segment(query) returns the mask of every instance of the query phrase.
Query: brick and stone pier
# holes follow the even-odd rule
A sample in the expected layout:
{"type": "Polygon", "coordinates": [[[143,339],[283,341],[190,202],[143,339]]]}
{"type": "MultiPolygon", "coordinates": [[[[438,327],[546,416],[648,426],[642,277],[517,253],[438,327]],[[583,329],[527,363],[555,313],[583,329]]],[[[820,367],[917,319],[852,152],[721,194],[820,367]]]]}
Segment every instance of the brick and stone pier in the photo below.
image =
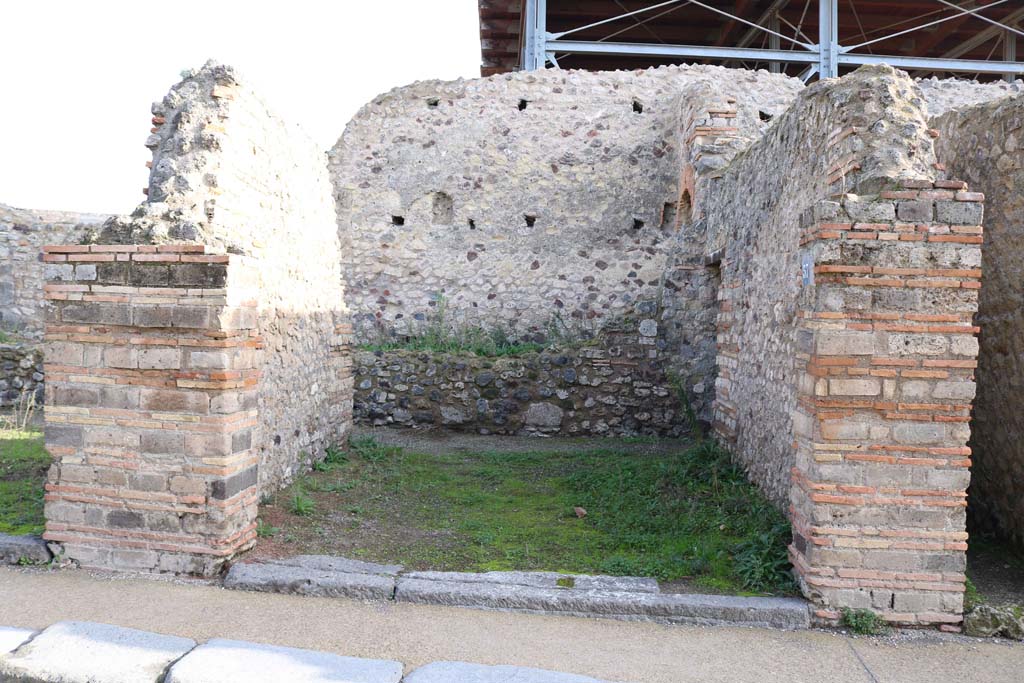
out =
{"type": "Polygon", "coordinates": [[[257,390],[262,341],[257,332],[256,302],[243,291],[228,290],[229,274],[240,268],[225,254],[207,254],[204,245],[97,245],[47,247],[44,251],[54,277],[47,285],[46,442],[55,460],[46,485],[47,540],[63,543],[65,553],[85,565],[208,574],[220,563],[254,544],[257,501],[257,457],[252,446],[257,423],[257,390]]]}

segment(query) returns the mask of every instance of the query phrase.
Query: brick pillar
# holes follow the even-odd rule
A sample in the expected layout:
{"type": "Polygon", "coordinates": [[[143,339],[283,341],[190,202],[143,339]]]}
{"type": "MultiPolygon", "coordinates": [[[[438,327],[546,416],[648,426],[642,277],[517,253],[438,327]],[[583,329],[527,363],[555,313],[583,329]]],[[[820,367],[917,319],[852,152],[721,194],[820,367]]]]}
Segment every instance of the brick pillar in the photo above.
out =
{"type": "Polygon", "coordinates": [[[967,534],[965,530],[966,490],[969,480],[969,422],[978,347],[973,322],[981,274],[982,197],[955,181],[918,182],[868,200],[849,195],[839,202],[823,202],[806,218],[803,256],[805,288],[810,288],[797,330],[800,362],[806,364],[794,424],[796,455],[790,504],[795,536],[790,553],[806,594],[819,605],[818,618],[836,620],[841,607],[873,609],[891,622],[922,625],[938,624],[954,631],[961,620],[967,534]]]}
{"type": "Polygon", "coordinates": [[[229,282],[246,281],[244,268],[227,255],[207,254],[203,245],[138,246],[91,246],[44,247],[47,265],[46,444],[55,461],[46,484],[46,539],[63,545],[66,556],[85,566],[213,574],[222,562],[254,544],[257,497],[257,459],[252,446],[257,417],[256,395],[260,351],[255,298],[245,286],[229,286],[229,282]]]}

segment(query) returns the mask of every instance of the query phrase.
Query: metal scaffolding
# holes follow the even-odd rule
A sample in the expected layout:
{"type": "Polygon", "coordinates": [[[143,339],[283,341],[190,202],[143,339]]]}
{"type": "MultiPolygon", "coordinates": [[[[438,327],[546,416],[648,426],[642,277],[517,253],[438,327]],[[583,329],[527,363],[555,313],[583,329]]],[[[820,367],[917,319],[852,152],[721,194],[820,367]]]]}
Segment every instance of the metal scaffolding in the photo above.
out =
{"type": "MultiPolygon", "coordinates": [[[[919,73],[946,72],[1002,75],[1009,80],[1024,76],[1024,62],[1017,61],[1016,37],[1024,34],[1016,25],[1024,16],[1024,9],[1016,10],[998,21],[982,14],[985,10],[1010,3],[1017,4],[1020,0],[996,0],[980,6],[977,1],[959,4],[946,0],[934,0],[939,11],[955,10],[955,12],[913,27],[850,45],[840,44],[838,0],[817,0],[819,11],[819,33],[817,43],[813,43],[798,27],[786,22],[786,29],[793,29],[793,35],[784,35],[779,13],[789,0],[776,0],[755,22],[697,0],[668,0],[585,25],[555,33],[547,32],[547,0],[523,0],[524,14],[521,65],[524,70],[545,68],[550,64],[557,68],[559,55],[611,55],[749,63],[767,63],[771,71],[780,71],[783,64],[797,64],[805,66],[800,75],[806,82],[816,75],[824,78],[838,76],[840,67],[882,63],[919,73]],[[624,19],[631,19],[634,27],[683,6],[695,6],[749,27],[735,47],[618,42],[607,40],[625,29],[596,40],[571,40],[566,36],[624,19]],[[862,50],[878,43],[957,19],[974,19],[988,23],[988,27],[962,46],[941,57],[926,57],[871,54],[862,50]],[[959,55],[965,54],[989,41],[1001,40],[1003,48],[1000,60],[960,59],[959,55]],[[768,48],[748,47],[760,33],[767,37],[768,48]],[[660,8],[664,12],[642,19],[636,18],[660,8]],[[783,40],[788,49],[782,49],[783,40]]],[[[853,0],[849,0],[855,16],[856,8],[853,0]]],[[[867,37],[861,26],[861,38],[867,37]]]]}

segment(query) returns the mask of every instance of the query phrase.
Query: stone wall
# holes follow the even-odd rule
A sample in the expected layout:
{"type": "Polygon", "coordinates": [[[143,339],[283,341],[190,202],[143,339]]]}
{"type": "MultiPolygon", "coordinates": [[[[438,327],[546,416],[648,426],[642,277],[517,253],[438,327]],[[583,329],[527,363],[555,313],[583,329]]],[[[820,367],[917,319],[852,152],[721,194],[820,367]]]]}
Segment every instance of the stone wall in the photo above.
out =
{"type": "Polygon", "coordinates": [[[48,297],[54,304],[47,332],[47,446],[57,459],[48,489],[46,538],[63,543],[69,557],[87,565],[208,573],[254,541],[257,494],[276,488],[346,437],[351,425],[351,364],[348,348],[350,331],[341,283],[338,237],[325,156],[299,131],[277,119],[229,68],[211,63],[185,77],[153,110],[154,131],[146,144],[155,151],[147,200],[130,217],[109,219],[94,245],[51,247],[48,297]]]}
{"type": "Polygon", "coordinates": [[[936,142],[937,153],[952,175],[963,178],[986,195],[986,216],[983,259],[985,275],[976,323],[981,328],[977,395],[972,423],[973,460],[970,499],[972,525],[980,529],[996,531],[1024,546],[1024,418],[1018,409],[1024,371],[1024,351],[1020,348],[1024,333],[1021,311],[1024,306],[1024,125],[1024,94],[978,106],[958,109],[931,121],[940,134],[936,142]]]}
{"type": "Polygon", "coordinates": [[[43,360],[41,351],[35,344],[18,343],[6,344],[0,343],[0,407],[13,405],[27,395],[34,395],[37,404],[43,405],[43,360]]]}
{"type": "Polygon", "coordinates": [[[698,411],[709,419],[714,343],[708,322],[709,284],[693,263],[700,260],[700,244],[680,229],[691,222],[689,197],[684,197],[681,176],[689,142],[684,127],[690,89],[700,86],[744,92],[742,131],[752,139],[770,124],[763,119],[780,114],[803,84],[783,76],[698,66],[609,73],[560,71],[509,74],[467,81],[418,83],[386,93],[361,109],[331,153],[331,171],[337,194],[340,232],[351,244],[346,286],[358,342],[372,343],[415,332],[428,322],[436,323],[443,307],[445,326],[502,329],[515,338],[584,340],[630,316],[661,318],[668,342],[688,356],[678,371],[688,392],[698,397],[698,411]]]}
{"type": "Polygon", "coordinates": [[[434,426],[485,434],[636,435],[680,436],[691,428],[679,391],[667,370],[670,352],[658,338],[657,321],[649,319],[614,330],[606,330],[598,343],[569,348],[532,352],[514,357],[485,358],[467,354],[446,354],[405,350],[361,351],[355,354],[356,386],[354,411],[356,419],[373,425],[434,426]]]}
{"type": "Polygon", "coordinates": [[[255,278],[244,285],[258,303],[260,335],[272,352],[265,356],[258,393],[259,426],[253,442],[260,454],[260,485],[270,489],[290,479],[302,465],[322,456],[327,445],[343,442],[350,426],[351,366],[347,351],[351,329],[341,281],[341,256],[331,187],[324,153],[298,128],[279,119],[230,67],[211,63],[190,74],[153,107],[154,132],[145,142],[154,152],[147,200],[130,218],[111,220],[105,227],[101,241],[141,243],[200,241],[216,249],[245,257],[255,278]]]}
{"type": "Polygon", "coordinates": [[[916,81],[926,103],[926,111],[930,117],[937,117],[953,110],[969,107],[1010,96],[1018,95],[1024,91],[1024,81],[1018,80],[1011,82],[1001,81],[982,82],[955,78],[943,79],[933,77],[926,79],[920,79],[916,81]]]}
{"type": "MultiPolygon", "coordinates": [[[[891,69],[863,69],[853,76],[836,81],[821,82],[805,90],[771,130],[742,154],[706,189],[707,253],[722,253],[721,270],[718,373],[715,418],[717,432],[732,444],[736,455],[770,498],[783,506],[789,497],[793,450],[794,421],[801,373],[797,333],[799,309],[806,304],[808,290],[802,282],[801,215],[831,193],[877,191],[882,183],[901,176],[918,177],[935,171],[925,161],[933,156],[922,113],[907,102],[916,94],[909,79],[895,76],[891,69]]],[[[872,216],[873,204],[865,203],[863,220],[884,219],[888,215],[872,216]]],[[[845,200],[855,214],[860,203],[852,193],[845,200]]]]}
{"type": "Polygon", "coordinates": [[[257,398],[261,349],[255,303],[231,291],[240,266],[227,255],[207,254],[203,245],[95,245],[46,247],[46,262],[73,268],[74,273],[46,285],[48,305],[46,369],[46,447],[55,460],[46,483],[46,540],[62,544],[65,556],[85,566],[212,574],[224,560],[255,542],[258,458],[250,444],[258,423],[257,398]]]}
{"type": "Polygon", "coordinates": [[[772,130],[739,155],[714,184],[705,202],[710,250],[724,249],[721,265],[719,380],[716,397],[716,428],[757,483],[777,502],[787,501],[795,535],[790,550],[805,594],[817,604],[819,619],[837,620],[840,606],[871,608],[890,621],[908,624],[957,624],[961,620],[966,542],[965,521],[970,406],[977,345],[972,320],[980,279],[981,198],[957,181],[932,181],[938,171],[919,93],[906,75],[878,66],[808,88],[772,130]]]}
{"type": "Polygon", "coordinates": [[[31,339],[41,339],[44,319],[43,302],[44,265],[41,258],[42,245],[55,243],[76,244],[82,242],[88,235],[97,230],[106,217],[101,215],[51,211],[39,211],[19,209],[0,203],[0,330],[14,331],[31,339]]]}

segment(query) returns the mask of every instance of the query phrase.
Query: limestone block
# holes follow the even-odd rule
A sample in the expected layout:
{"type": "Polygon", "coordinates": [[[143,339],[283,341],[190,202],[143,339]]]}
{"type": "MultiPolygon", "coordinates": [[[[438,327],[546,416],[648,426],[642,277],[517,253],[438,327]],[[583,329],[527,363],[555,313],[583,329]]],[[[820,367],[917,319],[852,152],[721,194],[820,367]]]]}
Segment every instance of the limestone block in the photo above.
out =
{"type": "Polygon", "coordinates": [[[170,664],[197,646],[193,640],[97,623],[65,621],[52,625],[13,653],[0,656],[0,679],[15,681],[59,681],[66,683],[119,682],[123,683],[157,681],[170,664]]]}
{"type": "Polygon", "coordinates": [[[402,678],[403,666],[400,662],[349,657],[315,651],[222,639],[213,639],[193,650],[172,666],[165,679],[165,683],[222,683],[230,681],[244,681],[248,683],[279,683],[287,681],[315,683],[398,683],[402,678]]]}

